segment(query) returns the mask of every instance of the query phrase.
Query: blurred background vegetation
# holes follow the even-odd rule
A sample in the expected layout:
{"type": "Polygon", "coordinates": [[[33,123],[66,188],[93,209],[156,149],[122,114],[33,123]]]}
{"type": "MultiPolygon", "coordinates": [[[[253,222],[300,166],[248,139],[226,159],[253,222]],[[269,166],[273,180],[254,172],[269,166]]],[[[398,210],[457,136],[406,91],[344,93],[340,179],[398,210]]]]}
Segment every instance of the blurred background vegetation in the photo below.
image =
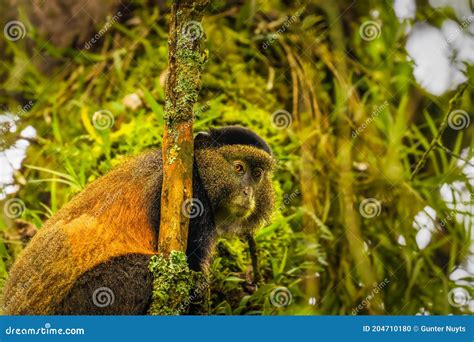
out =
{"type": "MultiPolygon", "coordinates": [[[[249,127],[267,139],[279,164],[273,181],[277,187],[278,207],[271,224],[256,233],[262,282],[256,289],[249,289],[251,259],[245,241],[234,239],[221,240],[211,270],[211,298],[209,314],[457,314],[474,312],[473,291],[474,261],[473,232],[473,71],[468,60],[455,60],[456,49],[450,59],[458,69],[458,82],[442,86],[436,76],[444,72],[432,62],[425,69],[432,77],[422,81],[415,67],[422,65],[407,44],[417,28],[441,28],[446,19],[458,24],[460,35],[471,35],[472,13],[461,7],[442,6],[442,1],[417,1],[413,10],[414,1],[309,1],[213,0],[203,20],[207,61],[203,74],[203,86],[196,112],[195,131],[233,123],[249,127]],[[461,116],[454,123],[453,110],[461,116]]],[[[6,28],[0,39],[0,96],[2,132],[0,162],[4,213],[0,220],[0,280],[5,281],[9,267],[36,229],[84,187],[122,161],[124,157],[160,147],[163,126],[164,82],[166,75],[169,1],[63,1],[39,2],[0,0],[0,8],[9,8],[1,16],[3,28],[13,20],[21,21],[19,39],[8,36],[6,28]],[[109,121],[104,130],[93,120],[105,115],[109,121]]],[[[453,73],[447,75],[447,83],[455,78],[453,73]]],[[[441,55],[446,47],[436,46],[441,55]]]]}

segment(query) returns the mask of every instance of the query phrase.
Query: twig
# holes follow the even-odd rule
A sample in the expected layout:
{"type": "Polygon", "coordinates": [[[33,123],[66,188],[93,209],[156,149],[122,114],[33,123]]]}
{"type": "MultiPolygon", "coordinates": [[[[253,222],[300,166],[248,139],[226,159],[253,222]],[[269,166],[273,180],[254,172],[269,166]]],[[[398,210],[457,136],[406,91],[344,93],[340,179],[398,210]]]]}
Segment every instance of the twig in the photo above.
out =
{"type": "Polygon", "coordinates": [[[474,167],[474,164],[470,162],[470,161],[455,153],[450,150],[444,146],[439,142],[437,142],[436,147],[438,147],[440,148],[447,153],[456,158],[460,160],[465,162],[467,164],[474,167]]]}
{"type": "Polygon", "coordinates": [[[413,180],[416,174],[418,173],[425,163],[427,159],[429,154],[438,143],[441,137],[448,125],[449,116],[453,108],[457,103],[460,97],[463,93],[467,86],[468,85],[464,85],[453,97],[449,102],[449,106],[437,134],[430,144],[427,150],[426,150],[417,164],[411,176],[410,180],[413,180]]]}

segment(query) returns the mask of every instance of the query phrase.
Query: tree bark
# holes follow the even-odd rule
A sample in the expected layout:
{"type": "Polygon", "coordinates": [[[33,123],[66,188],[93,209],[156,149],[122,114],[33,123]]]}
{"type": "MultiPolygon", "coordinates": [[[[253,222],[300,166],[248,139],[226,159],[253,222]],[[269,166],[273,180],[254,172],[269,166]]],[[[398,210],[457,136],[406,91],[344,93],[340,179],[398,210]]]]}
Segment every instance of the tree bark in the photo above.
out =
{"type": "Polygon", "coordinates": [[[174,0],[172,7],[169,34],[169,65],[166,89],[165,122],[162,147],[163,157],[163,185],[162,190],[160,227],[158,241],[158,251],[167,256],[172,250],[186,252],[190,214],[189,208],[192,204],[192,174],[194,145],[193,140],[193,106],[197,100],[201,84],[201,75],[204,62],[201,46],[201,41],[204,35],[201,23],[203,11],[210,0],[189,1],[183,0],[174,0]]]}

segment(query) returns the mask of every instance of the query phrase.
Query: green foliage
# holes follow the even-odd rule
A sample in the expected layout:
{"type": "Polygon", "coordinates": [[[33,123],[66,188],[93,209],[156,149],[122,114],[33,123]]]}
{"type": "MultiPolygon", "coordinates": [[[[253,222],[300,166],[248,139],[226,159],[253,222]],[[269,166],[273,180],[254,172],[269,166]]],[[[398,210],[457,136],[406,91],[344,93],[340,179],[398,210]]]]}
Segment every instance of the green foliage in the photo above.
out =
{"type": "Polygon", "coordinates": [[[172,251],[168,259],[160,255],[152,256],[149,264],[149,268],[154,278],[153,285],[152,304],[147,312],[151,315],[177,315],[186,313],[191,300],[192,292],[196,284],[204,282],[202,273],[196,272],[189,269],[186,254],[182,252],[172,251]]]}
{"type": "MultiPolygon", "coordinates": [[[[440,185],[467,181],[456,155],[473,146],[473,125],[462,131],[446,130],[441,141],[448,151],[437,146],[428,156],[427,162],[414,179],[410,179],[414,167],[437,135],[452,94],[435,98],[416,85],[404,47],[405,29],[394,15],[390,2],[359,2],[347,12],[345,1],[311,1],[304,4],[260,0],[247,2],[237,10],[223,1],[216,1],[203,21],[209,58],[203,69],[202,88],[195,111],[195,131],[228,124],[238,124],[252,128],[268,141],[278,162],[274,178],[278,201],[277,210],[270,224],[257,232],[258,256],[262,282],[254,286],[247,243],[238,238],[220,240],[210,270],[210,300],[208,314],[351,314],[376,286],[363,280],[367,274],[378,283],[387,278],[389,282],[379,293],[386,314],[415,314],[425,309],[433,314],[464,313],[463,308],[449,305],[449,292],[456,284],[449,279],[449,273],[469,255],[470,234],[463,223],[450,219],[434,236],[426,249],[418,248],[413,221],[415,216],[428,205],[437,212],[436,226],[453,212],[440,196],[440,185]],[[375,19],[369,13],[377,8],[382,29],[380,37],[371,41],[362,40],[358,29],[364,21],[375,19]],[[380,204],[378,215],[371,217],[360,216],[359,205],[367,198],[375,198],[380,204]],[[273,290],[285,287],[292,296],[288,306],[276,306],[271,302],[273,290]],[[272,121],[272,113],[283,109],[291,113],[291,124],[283,130],[272,121]],[[342,197],[340,182],[343,175],[350,178],[351,190],[342,197]],[[274,39],[275,32],[293,15],[299,18],[274,39]],[[357,256],[368,259],[370,268],[359,270],[357,256]],[[350,159],[341,161],[341,147],[350,146],[350,159]],[[353,222],[348,220],[348,207],[355,214],[353,222]],[[406,239],[405,247],[398,243],[400,235],[406,239]],[[365,128],[351,137],[360,126],[365,128]],[[342,169],[347,161],[351,169],[342,169]]],[[[46,42],[44,54],[59,57],[63,67],[55,68],[50,77],[42,74],[18,44],[7,43],[8,58],[0,67],[8,94],[21,94],[35,98],[33,109],[21,117],[21,125],[34,125],[40,136],[28,151],[27,165],[15,176],[22,188],[17,195],[27,206],[20,218],[38,227],[89,183],[125,159],[148,149],[160,149],[165,107],[164,84],[167,62],[167,14],[138,1],[134,10],[135,25],[115,23],[92,51],[79,51],[75,49],[51,50],[46,42]],[[112,112],[114,124],[102,131],[94,126],[93,115],[100,110],[112,112]],[[134,93],[141,103],[133,108],[124,99],[134,93]]],[[[159,285],[156,281],[154,295],[162,300],[163,306],[152,308],[153,312],[176,314],[182,312],[178,303],[192,291],[186,284],[191,275],[177,255],[169,262],[158,257],[152,260],[154,276],[167,278],[159,285]],[[166,282],[172,274],[164,270],[170,266],[182,282],[178,287],[166,282]]],[[[5,279],[7,270],[22,247],[11,220],[0,218],[0,229],[4,237],[0,244],[0,279],[5,279]]],[[[417,9],[420,16],[435,22],[439,16],[426,5],[417,9]]],[[[460,108],[473,108],[473,94],[469,88],[461,97],[460,108]]],[[[1,102],[13,109],[19,106],[13,96],[0,93],[1,102]]],[[[357,313],[375,313],[370,305],[357,313]]],[[[203,56],[181,54],[195,61],[203,56]]]]}

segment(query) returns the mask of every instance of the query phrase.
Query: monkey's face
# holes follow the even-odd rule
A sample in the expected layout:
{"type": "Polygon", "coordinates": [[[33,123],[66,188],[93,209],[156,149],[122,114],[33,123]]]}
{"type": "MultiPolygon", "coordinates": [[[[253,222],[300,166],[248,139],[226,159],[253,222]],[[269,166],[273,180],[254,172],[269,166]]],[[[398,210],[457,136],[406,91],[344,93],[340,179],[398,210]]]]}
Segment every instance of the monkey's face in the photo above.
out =
{"type": "Polygon", "coordinates": [[[231,192],[227,203],[225,202],[221,203],[221,208],[219,209],[232,218],[243,219],[251,215],[256,206],[256,199],[255,197],[265,172],[261,166],[255,166],[244,160],[229,158],[230,169],[229,171],[231,184],[230,188],[231,192]]]}
{"type": "Polygon", "coordinates": [[[226,233],[240,233],[250,231],[255,228],[268,218],[273,207],[273,191],[270,178],[273,164],[273,160],[269,154],[252,146],[240,145],[229,145],[217,148],[210,148],[196,151],[196,159],[198,163],[199,172],[213,208],[215,221],[219,231],[226,233]]]}

